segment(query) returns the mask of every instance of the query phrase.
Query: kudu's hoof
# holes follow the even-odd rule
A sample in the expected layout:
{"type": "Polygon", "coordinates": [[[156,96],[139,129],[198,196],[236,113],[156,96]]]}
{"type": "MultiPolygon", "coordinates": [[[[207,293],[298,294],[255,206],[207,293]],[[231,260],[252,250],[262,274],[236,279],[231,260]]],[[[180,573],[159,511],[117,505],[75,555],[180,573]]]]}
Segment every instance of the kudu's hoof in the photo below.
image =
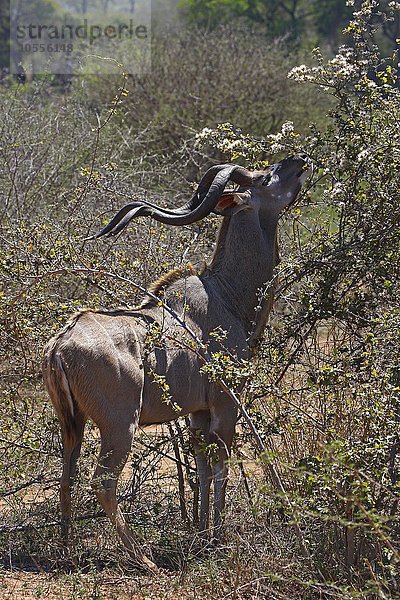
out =
{"type": "Polygon", "coordinates": [[[132,557],[132,560],[135,566],[141,571],[147,574],[153,574],[151,575],[159,574],[160,570],[155,563],[146,556],[144,555],[138,557],[132,557]]]}
{"type": "Polygon", "coordinates": [[[152,561],[146,557],[142,557],[140,560],[136,559],[135,562],[135,566],[145,574],[150,575],[160,575],[171,576],[175,575],[175,573],[167,569],[158,566],[152,561]]]}

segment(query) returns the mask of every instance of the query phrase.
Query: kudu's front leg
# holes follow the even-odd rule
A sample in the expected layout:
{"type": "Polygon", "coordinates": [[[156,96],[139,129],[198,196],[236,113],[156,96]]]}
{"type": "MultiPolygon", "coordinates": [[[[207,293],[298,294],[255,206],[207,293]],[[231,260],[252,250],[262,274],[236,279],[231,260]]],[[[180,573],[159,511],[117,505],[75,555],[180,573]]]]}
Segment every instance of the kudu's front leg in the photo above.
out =
{"type": "Polygon", "coordinates": [[[237,412],[228,397],[221,395],[211,409],[210,436],[210,444],[215,444],[214,452],[212,452],[212,467],[214,487],[214,518],[213,541],[218,544],[223,541],[224,534],[223,527],[226,491],[229,470],[228,466],[235,429],[237,417],[237,412]]]}
{"type": "Polygon", "coordinates": [[[190,415],[190,430],[192,437],[195,452],[197,471],[199,479],[200,495],[200,506],[199,529],[200,533],[207,538],[209,527],[209,511],[210,489],[212,473],[210,464],[206,454],[206,448],[209,442],[210,415],[209,411],[201,411],[190,415]]]}

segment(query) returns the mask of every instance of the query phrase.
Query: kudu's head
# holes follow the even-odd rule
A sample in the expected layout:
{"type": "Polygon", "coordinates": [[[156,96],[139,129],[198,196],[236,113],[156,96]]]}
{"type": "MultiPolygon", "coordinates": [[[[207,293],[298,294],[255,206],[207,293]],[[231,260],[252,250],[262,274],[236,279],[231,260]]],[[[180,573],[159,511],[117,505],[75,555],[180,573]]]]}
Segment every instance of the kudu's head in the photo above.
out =
{"type": "Polygon", "coordinates": [[[134,218],[140,216],[149,216],[164,224],[177,225],[186,225],[201,220],[212,212],[225,216],[232,216],[243,210],[257,210],[260,217],[260,221],[276,216],[286,207],[292,204],[296,198],[311,168],[311,164],[304,155],[290,157],[272,166],[265,171],[250,171],[240,166],[232,164],[224,164],[211,167],[205,174],[200,182],[197,190],[189,202],[179,208],[173,209],[164,208],[143,200],[133,202],[124,206],[104,228],[93,237],[97,238],[105,235],[110,236],[118,233],[134,218]],[[240,186],[235,190],[225,191],[225,187],[229,181],[240,186]]]}

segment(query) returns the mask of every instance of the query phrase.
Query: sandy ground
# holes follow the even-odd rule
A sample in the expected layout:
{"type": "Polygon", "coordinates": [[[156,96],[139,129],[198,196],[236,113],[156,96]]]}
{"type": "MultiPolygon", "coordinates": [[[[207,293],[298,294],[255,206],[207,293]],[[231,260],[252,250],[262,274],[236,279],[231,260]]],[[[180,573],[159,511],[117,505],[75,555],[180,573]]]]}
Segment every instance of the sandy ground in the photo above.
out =
{"type": "Polygon", "coordinates": [[[46,573],[37,573],[18,571],[7,573],[0,570],[0,600],[30,600],[45,599],[53,600],[57,599],[68,600],[76,599],[109,600],[173,600],[177,599],[182,600],[201,598],[194,590],[182,589],[179,585],[178,576],[172,575],[161,576],[156,578],[119,576],[111,573],[107,574],[87,575],[54,575],[46,573]]]}

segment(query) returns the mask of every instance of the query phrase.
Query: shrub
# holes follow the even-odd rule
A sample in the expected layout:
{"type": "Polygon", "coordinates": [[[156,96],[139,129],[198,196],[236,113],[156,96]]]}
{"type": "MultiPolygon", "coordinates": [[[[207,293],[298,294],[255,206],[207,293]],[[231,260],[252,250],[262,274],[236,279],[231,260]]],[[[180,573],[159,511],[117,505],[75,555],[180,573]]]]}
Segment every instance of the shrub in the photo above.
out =
{"type": "Polygon", "coordinates": [[[398,117],[400,109],[397,56],[381,57],[375,43],[380,21],[395,17],[390,10],[382,15],[378,1],[364,1],[347,28],[351,44],[342,47],[333,59],[325,61],[318,50],[314,51],[315,67],[298,66],[288,74],[292,80],[307,82],[336,99],[325,132],[312,125],[310,136],[299,135],[291,122],[283,125],[281,133],[259,140],[246,136],[228,124],[201,134],[200,141],[208,141],[231,157],[240,156],[257,165],[263,152],[304,152],[312,159],[315,169],[310,190],[290,215],[284,240],[284,259],[279,268],[279,296],[289,307],[268,332],[258,360],[258,374],[251,384],[249,396],[264,399],[253,404],[254,415],[270,443],[288,481],[291,496],[314,559],[314,567],[326,581],[342,582],[346,577],[360,594],[388,593],[398,572],[399,523],[398,519],[399,469],[397,453],[399,445],[399,288],[398,267],[400,256],[398,171],[400,152],[398,117]]]}
{"type": "MultiPolygon", "coordinates": [[[[146,453],[134,452],[135,477],[123,483],[124,509],[135,507],[134,524],[153,540],[163,563],[184,570],[188,559],[196,559],[189,572],[203,595],[310,597],[316,594],[337,597],[389,597],[395,593],[399,554],[398,490],[399,292],[399,158],[397,57],[381,57],[374,44],[377,24],[392,13],[379,14],[379,2],[366,0],[348,27],[349,43],[327,62],[316,50],[315,65],[294,68],[287,83],[281,73],[292,65],[278,50],[256,45],[230,30],[222,37],[166,37],[156,43],[154,72],[146,81],[116,79],[75,81],[68,95],[59,94],[45,83],[1,88],[2,107],[1,187],[0,274],[1,433],[2,561],[9,564],[58,559],[57,498],[60,447],[58,428],[42,389],[39,372],[42,345],[77,306],[132,305],[138,301],[137,289],[130,281],[146,285],[163,270],[209,253],[217,220],[178,231],[149,223],[132,225],[122,239],[106,245],[84,241],[121,203],[147,190],[158,201],[172,203],[171,191],[179,202],[184,187],[209,160],[233,160],[264,168],[271,155],[303,151],[311,157],[315,170],[309,189],[284,223],[281,239],[283,261],[278,268],[277,309],[242,397],[269,452],[260,457],[245,426],[238,429],[230,495],[228,545],[224,555],[200,560],[181,524],[170,471],[154,476],[161,452],[176,451],[163,440],[148,440],[146,453]],[[263,467],[271,463],[283,483],[283,493],[265,481],[263,467]],[[310,557],[301,559],[292,521],[296,522],[310,557]],[[305,133],[304,124],[314,111],[310,98],[318,99],[316,123],[305,133]],[[294,79],[315,87],[316,93],[298,91],[294,79]],[[327,119],[321,119],[321,106],[332,106],[327,119]],[[178,72],[182,75],[178,91],[171,83],[178,72]],[[271,132],[280,121],[286,120],[278,135],[271,132]],[[195,129],[202,130],[193,146],[195,129]],[[251,98],[246,81],[253,82],[251,98]],[[210,87],[202,86],[210,74],[210,87]]],[[[85,529],[85,520],[99,517],[92,496],[85,487],[96,449],[96,432],[91,430],[81,463],[83,474],[76,496],[82,521],[72,557],[77,564],[88,566],[87,545],[105,560],[120,559],[108,530],[98,523],[85,529]]],[[[222,355],[213,370],[228,365],[230,380],[235,381],[234,365],[222,355]]]]}

